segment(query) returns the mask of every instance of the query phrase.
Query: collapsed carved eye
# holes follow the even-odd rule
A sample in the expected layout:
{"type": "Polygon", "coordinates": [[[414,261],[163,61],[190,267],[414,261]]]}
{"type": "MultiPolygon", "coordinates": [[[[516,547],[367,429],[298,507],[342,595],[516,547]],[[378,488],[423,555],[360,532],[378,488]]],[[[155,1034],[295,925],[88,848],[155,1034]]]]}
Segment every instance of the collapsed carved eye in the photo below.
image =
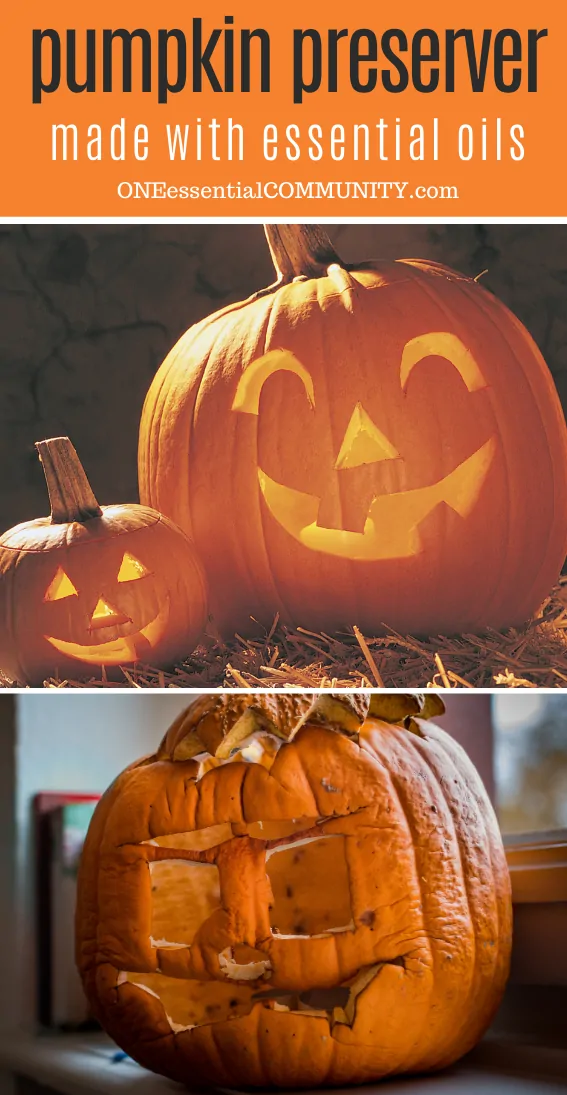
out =
{"type": "Polygon", "coordinates": [[[185,947],[190,945],[202,924],[213,912],[221,907],[219,871],[215,865],[171,859],[150,863],[152,896],[151,945],[162,947],[185,947]]]}
{"type": "Polygon", "coordinates": [[[345,840],[344,836],[331,835],[318,838],[311,837],[268,851],[266,867],[273,895],[273,903],[269,913],[273,933],[283,936],[316,936],[332,932],[352,930],[353,924],[345,840]]]}
{"type": "Polygon", "coordinates": [[[133,581],[146,576],[150,573],[146,567],[135,557],[131,553],[126,552],[123,557],[121,565],[118,573],[117,580],[119,583],[133,581]]]}
{"type": "Polygon", "coordinates": [[[44,602],[54,601],[72,596],[78,596],[78,591],[62,568],[59,566],[56,572],[44,595],[44,602]]]}

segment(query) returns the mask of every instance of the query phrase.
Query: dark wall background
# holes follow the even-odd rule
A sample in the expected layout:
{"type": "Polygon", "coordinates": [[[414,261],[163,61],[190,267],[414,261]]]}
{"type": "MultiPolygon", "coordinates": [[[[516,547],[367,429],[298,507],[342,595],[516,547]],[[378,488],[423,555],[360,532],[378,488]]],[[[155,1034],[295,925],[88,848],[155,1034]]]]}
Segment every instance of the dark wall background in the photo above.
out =
{"type": "MultiPolygon", "coordinates": [[[[36,440],[63,433],[73,439],[101,503],[137,500],[136,455],[138,422],[144,397],[154,372],[173,343],[190,324],[230,302],[244,297],[272,280],[271,263],[260,225],[25,225],[0,228],[0,529],[49,512],[42,474],[33,445],[36,440]]],[[[567,407],[567,225],[335,225],[329,229],[340,255],[348,261],[376,258],[425,257],[441,261],[473,276],[487,269],[482,282],[505,301],[527,325],[548,361],[564,403],[567,407]]]]}

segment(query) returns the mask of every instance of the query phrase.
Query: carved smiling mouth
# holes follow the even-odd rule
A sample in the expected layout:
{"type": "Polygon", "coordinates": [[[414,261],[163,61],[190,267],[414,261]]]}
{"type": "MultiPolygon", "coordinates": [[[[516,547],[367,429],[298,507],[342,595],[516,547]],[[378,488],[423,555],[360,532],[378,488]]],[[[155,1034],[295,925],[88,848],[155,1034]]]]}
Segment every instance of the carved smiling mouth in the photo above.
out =
{"type": "MultiPolygon", "coordinates": [[[[317,522],[321,499],[272,480],[262,469],[258,468],[259,486],[266,505],[274,518],[295,540],[307,548],[328,555],[366,562],[413,557],[421,551],[420,524],[439,504],[444,503],[465,519],[477,502],[496,451],[496,438],[492,437],[444,478],[426,487],[373,497],[362,532],[322,527],[317,522]]],[[[460,375],[469,392],[480,391],[488,386],[471,351],[451,332],[429,332],[412,339],[404,346],[399,369],[400,389],[405,392],[414,367],[429,356],[440,356],[449,361],[460,375]]],[[[290,350],[278,349],[270,351],[250,364],[241,375],[231,409],[259,418],[261,390],[269,377],[278,372],[291,372],[302,382],[310,407],[315,408],[314,384],[310,373],[290,350]]],[[[336,470],[398,458],[400,454],[392,443],[379,429],[361,405],[357,404],[350,419],[335,465],[336,470]]]]}
{"type": "Polygon", "coordinates": [[[160,611],[145,627],[135,634],[113,639],[104,643],[85,645],[69,642],[47,635],[43,636],[56,650],[68,657],[91,664],[103,665],[120,665],[126,662],[134,662],[138,660],[144,649],[153,648],[164,634],[169,617],[169,597],[167,597],[160,611]]]}
{"type": "Polygon", "coordinates": [[[465,519],[478,500],[496,451],[496,439],[493,437],[444,478],[429,486],[412,490],[375,497],[370,505],[363,532],[355,532],[321,527],[316,523],[321,500],[316,496],[287,487],[271,479],[262,469],[258,469],[259,484],[264,501],[275,520],[297,541],[309,549],[330,555],[361,561],[372,561],[405,558],[417,555],[421,549],[419,525],[440,503],[444,503],[465,519]]]}

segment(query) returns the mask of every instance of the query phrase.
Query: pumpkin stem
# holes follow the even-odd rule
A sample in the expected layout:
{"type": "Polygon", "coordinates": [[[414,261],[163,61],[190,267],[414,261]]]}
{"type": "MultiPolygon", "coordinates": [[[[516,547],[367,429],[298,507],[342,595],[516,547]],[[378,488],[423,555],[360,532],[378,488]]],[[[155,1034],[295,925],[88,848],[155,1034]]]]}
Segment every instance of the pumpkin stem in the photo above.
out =
{"type": "Polygon", "coordinates": [[[93,493],[75,449],[68,437],[57,437],[41,441],[35,444],[45,474],[51,509],[51,523],[61,523],[84,522],[92,518],[102,516],[102,511],[93,493]]]}
{"type": "Polygon", "coordinates": [[[335,250],[328,235],[320,225],[296,224],[288,225],[278,224],[276,225],[263,225],[274,265],[278,276],[277,280],[279,284],[290,282],[297,276],[316,277],[325,276],[330,265],[337,264],[343,268],[344,264],[335,250]]]}

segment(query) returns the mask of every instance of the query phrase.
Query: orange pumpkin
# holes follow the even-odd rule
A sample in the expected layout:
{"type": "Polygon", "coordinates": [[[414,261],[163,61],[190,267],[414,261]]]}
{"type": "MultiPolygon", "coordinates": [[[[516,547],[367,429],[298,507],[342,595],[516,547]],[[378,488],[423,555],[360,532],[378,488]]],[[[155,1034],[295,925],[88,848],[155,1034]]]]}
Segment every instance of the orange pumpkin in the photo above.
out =
{"type": "Polygon", "coordinates": [[[171,351],[149,390],[141,422],[139,457],[140,497],[175,520],[194,540],[207,568],[215,619],[224,634],[250,629],[250,616],[269,627],[276,612],[288,622],[328,631],[355,624],[374,634],[386,624],[404,632],[447,633],[522,623],[535,611],[557,578],[567,550],[567,432],[552,378],[530,335],[505,306],[475,281],[430,261],[408,260],[344,266],[322,231],[304,224],[266,228],[279,276],[275,285],[192,326],[171,351]]]}
{"type": "Polygon", "coordinates": [[[51,502],[51,517],[20,524],[0,537],[0,668],[10,678],[22,684],[42,684],[45,679],[56,674],[73,678],[94,672],[103,665],[110,674],[118,667],[144,661],[158,667],[169,665],[191,652],[204,628],[206,616],[206,592],[204,574],[191,543],[173,523],[155,511],[136,505],[99,506],[69,438],[55,438],[37,443],[51,502]]]}
{"type": "Polygon", "coordinates": [[[501,999],[509,966],[511,927],[510,880],[496,819],[480,779],[460,746],[424,717],[443,708],[436,696],[363,694],[232,694],[200,698],[177,720],[155,753],[122,772],[97,806],[83,852],[78,884],[77,958],[86,993],[101,1024],[124,1049],[144,1066],[178,1081],[236,1087],[301,1087],[358,1083],[401,1072],[441,1069],[469,1050],[484,1033],[501,999]]]}

